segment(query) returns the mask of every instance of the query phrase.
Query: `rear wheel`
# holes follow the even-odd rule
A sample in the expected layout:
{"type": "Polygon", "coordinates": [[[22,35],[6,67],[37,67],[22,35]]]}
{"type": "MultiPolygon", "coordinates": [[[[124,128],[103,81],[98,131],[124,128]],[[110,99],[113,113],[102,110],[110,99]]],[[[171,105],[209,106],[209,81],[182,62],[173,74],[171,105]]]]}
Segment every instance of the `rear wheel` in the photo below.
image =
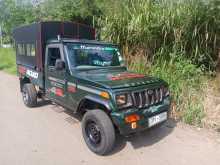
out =
{"type": "Polygon", "coordinates": [[[114,145],[115,141],[115,131],[112,122],[106,113],[100,110],[92,110],[90,111],[89,111],[84,115],[82,123],[82,131],[84,139],[86,143],[90,150],[97,154],[102,155],[104,155],[110,152],[112,149],[114,145]]]}
{"type": "Polygon", "coordinates": [[[22,90],[22,95],[24,104],[28,107],[35,107],[37,104],[37,92],[33,84],[27,83],[28,84],[24,84],[22,90]]]}

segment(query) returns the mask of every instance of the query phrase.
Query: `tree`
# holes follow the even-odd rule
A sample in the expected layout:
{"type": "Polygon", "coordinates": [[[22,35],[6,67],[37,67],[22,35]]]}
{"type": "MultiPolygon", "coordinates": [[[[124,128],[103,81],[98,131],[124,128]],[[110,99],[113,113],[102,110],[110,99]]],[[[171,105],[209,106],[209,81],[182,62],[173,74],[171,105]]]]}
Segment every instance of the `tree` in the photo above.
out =
{"type": "Polygon", "coordinates": [[[27,23],[33,22],[33,12],[32,14],[33,5],[30,3],[29,3],[22,1],[18,4],[16,0],[4,0],[0,1],[0,9],[1,13],[0,18],[0,25],[1,23],[5,36],[3,37],[7,40],[11,40],[11,38],[12,30],[16,27],[25,24],[29,24],[27,23]]]}

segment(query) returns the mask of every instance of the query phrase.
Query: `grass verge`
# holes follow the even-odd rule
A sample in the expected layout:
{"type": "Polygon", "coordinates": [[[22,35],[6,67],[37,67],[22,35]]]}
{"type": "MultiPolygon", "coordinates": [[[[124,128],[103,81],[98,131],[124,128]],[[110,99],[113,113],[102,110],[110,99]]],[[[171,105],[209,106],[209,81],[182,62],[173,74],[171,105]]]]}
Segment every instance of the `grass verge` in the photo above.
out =
{"type": "Polygon", "coordinates": [[[8,73],[13,74],[15,75],[16,73],[16,59],[14,50],[11,48],[0,48],[0,70],[2,70],[8,73]]]}

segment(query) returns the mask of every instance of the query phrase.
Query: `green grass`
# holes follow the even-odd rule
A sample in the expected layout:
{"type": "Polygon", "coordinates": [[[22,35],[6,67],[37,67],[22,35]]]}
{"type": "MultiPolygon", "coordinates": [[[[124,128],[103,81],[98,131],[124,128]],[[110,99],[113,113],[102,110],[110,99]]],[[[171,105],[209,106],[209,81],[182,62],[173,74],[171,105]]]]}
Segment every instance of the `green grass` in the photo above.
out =
{"type": "MultiPolygon", "coordinates": [[[[195,100],[187,100],[185,110],[182,117],[183,121],[188,124],[201,126],[201,122],[204,117],[205,117],[204,108],[202,103],[203,99],[203,97],[199,98],[201,97],[198,95],[196,96],[195,94],[195,100]]],[[[189,97],[188,99],[194,99],[190,97],[189,97]]]]}
{"type": "Polygon", "coordinates": [[[15,75],[16,73],[16,59],[14,50],[11,48],[0,48],[0,70],[2,70],[8,73],[13,74],[15,75]]]}

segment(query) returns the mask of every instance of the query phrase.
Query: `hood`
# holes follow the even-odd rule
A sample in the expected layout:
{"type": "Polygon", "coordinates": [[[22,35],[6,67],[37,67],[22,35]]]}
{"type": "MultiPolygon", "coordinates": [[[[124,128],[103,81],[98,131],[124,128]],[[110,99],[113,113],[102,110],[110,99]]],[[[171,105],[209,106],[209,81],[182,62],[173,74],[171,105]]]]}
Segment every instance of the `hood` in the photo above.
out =
{"type": "Polygon", "coordinates": [[[88,80],[102,85],[108,88],[115,89],[124,88],[133,87],[150,84],[161,82],[161,80],[157,78],[148,76],[141,74],[136,73],[125,70],[117,70],[111,69],[113,70],[102,69],[104,70],[99,70],[83,71],[79,73],[78,74],[79,78],[88,80]]]}

